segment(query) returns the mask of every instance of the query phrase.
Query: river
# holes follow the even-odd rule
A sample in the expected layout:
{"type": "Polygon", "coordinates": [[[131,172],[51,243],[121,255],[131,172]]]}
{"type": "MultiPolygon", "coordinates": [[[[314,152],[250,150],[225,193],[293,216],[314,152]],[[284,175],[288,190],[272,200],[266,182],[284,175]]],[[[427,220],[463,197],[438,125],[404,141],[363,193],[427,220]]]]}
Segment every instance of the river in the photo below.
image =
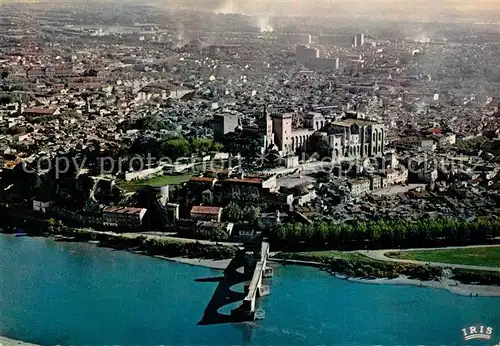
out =
{"type": "MultiPolygon", "coordinates": [[[[455,295],[444,290],[408,286],[360,284],[337,279],[315,268],[287,266],[276,267],[271,286],[271,295],[260,300],[258,304],[266,313],[265,319],[252,323],[211,326],[196,326],[218,283],[212,282],[194,282],[198,279],[221,276],[222,271],[180,264],[125,252],[100,248],[90,244],[62,243],[43,238],[16,237],[0,234],[0,335],[37,344],[85,344],[89,345],[116,344],[224,345],[247,344],[301,345],[308,344],[348,345],[399,344],[413,345],[464,344],[461,329],[473,325],[493,326],[495,332],[489,345],[500,342],[500,298],[466,297],[455,295]]],[[[228,306],[226,312],[235,306],[228,306]]]]}

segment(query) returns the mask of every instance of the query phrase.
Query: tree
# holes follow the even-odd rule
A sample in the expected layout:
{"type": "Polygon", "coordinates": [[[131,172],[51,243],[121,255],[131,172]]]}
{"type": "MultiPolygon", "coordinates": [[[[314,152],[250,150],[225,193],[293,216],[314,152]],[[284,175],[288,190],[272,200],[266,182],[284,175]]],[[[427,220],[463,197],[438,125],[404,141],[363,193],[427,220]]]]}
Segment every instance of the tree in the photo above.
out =
{"type": "Polygon", "coordinates": [[[213,142],[212,145],[212,151],[214,151],[218,152],[222,150],[223,149],[223,145],[222,144],[217,142],[213,142]]]}
{"type": "Polygon", "coordinates": [[[224,225],[220,225],[220,226],[216,228],[210,233],[209,240],[215,242],[223,241],[227,241],[229,239],[229,235],[224,225]]]}
{"type": "Polygon", "coordinates": [[[18,135],[23,134],[27,132],[27,128],[24,126],[20,125],[16,125],[8,129],[8,133],[11,135],[18,135]]]}
{"type": "Polygon", "coordinates": [[[59,233],[65,234],[68,230],[68,228],[64,225],[63,221],[59,220],[58,219],[56,226],[56,231],[59,233]]]}
{"type": "Polygon", "coordinates": [[[132,144],[129,149],[129,153],[133,155],[138,154],[151,153],[152,155],[156,155],[158,150],[159,145],[160,145],[156,139],[150,136],[140,136],[136,138],[136,139],[132,144]]]}
{"type": "Polygon", "coordinates": [[[224,217],[225,221],[236,222],[241,222],[244,218],[244,214],[242,210],[239,206],[239,205],[233,202],[231,202],[223,209],[224,217]]]}
{"type": "Polygon", "coordinates": [[[196,138],[192,140],[191,145],[192,150],[194,153],[201,154],[210,151],[213,145],[213,140],[209,139],[205,139],[201,138],[201,139],[196,138]]]}
{"type": "Polygon", "coordinates": [[[217,142],[215,142],[211,139],[201,138],[196,138],[192,140],[191,145],[192,152],[198,154],[203,154],[212,151],[219,152],[223,147],[223,145],[217,142]]]}
{"type": "Polygon", "coordinates": [[[171,131],[175,130],[175,125],[163,118],[159,116],[154,115],[150,115],[139,119],[130,125],[133,129],[137,129],[143,131],[150,131],[157,132],[161,130],[166,130],[171,131]]]}
{"type": "Polygon", "coordinates": [[[56,232],[57,222],[54,218],[50,218],[47,223],[48,223],[47,233],[48,232],[50,234],[55,234],[56,232]]]}
{"type": "Polygon", "coordinates": [[[251,207],[246,207],[241,211],[242,213],[243,219],[246,221],[252,222],[256,222],[260,217],[261,213],[261,211],[259,207],[249,206],[251,207]]]}
{"type": "Polygon", "coordinates": [[[4,105],[9,103],[11,102],[11,98],[10,95],[6,94],[1,94],[0,97],[0,104],[4,105]]]}
{"type": "Polygon", "coordinates": [[[162,148],[164,155],[169,157],[174,160],[183,157],[188,157],[191,153],[191,147],[189,142],[185,139],[173,139],[167,141],[165,146],[162,148]]]}

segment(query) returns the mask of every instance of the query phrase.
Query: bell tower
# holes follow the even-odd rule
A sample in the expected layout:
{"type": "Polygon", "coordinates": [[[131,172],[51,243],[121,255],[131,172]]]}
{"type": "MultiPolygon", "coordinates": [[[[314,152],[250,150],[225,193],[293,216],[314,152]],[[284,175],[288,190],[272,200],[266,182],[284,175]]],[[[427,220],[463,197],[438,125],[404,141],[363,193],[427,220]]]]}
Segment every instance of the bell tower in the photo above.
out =
{"type": "Polygon", "coordinates": [[[267,148],[275,142],[274,137],[273,126],[273,122],[266,105],[264,105],[263,111],[259,120],[259,128],[260,134],[265,136],[265,148],[267,148]]]}
{"type": "Polygon", "coordinates": [[[278,147],[285,155],[292,151],[292,113],[284,113],[282,114],[277,114],[273,116],[273,130],[275,137],[276,143],[278,147]]]}

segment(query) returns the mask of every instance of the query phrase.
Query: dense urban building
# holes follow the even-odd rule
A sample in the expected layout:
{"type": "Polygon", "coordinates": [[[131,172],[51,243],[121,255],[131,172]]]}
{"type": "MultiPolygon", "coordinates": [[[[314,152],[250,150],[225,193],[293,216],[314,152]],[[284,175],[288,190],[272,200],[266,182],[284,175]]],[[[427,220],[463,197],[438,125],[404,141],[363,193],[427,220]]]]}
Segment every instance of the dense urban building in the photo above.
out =
{"type": "MultiPolygon", "coordinates": [[[[219,13],[190,11],[142,10],[124,5],[133,21],[116,27],[100,7],[88,13],[77,8],[61,15],[49,5],[35,31],[16,4],[4,7],[10,22],[0,29],[0,103],[1,205],[94,227],[176,232],[206,239],[222,232],[232,238],[254,238],[289,222],[355,222],[401,218],[413,221],[434,218],[474,219],[499,217],[499,102],[496,94],[499,88],[495,42],[489,25],[464,27],[450,24],[446,31],[431,23],[389,28],[358,21],[294,18],[263,18],[223,11],[219,13]]],[[[25,4],[37,14],[37,4],[25,4]]]]}

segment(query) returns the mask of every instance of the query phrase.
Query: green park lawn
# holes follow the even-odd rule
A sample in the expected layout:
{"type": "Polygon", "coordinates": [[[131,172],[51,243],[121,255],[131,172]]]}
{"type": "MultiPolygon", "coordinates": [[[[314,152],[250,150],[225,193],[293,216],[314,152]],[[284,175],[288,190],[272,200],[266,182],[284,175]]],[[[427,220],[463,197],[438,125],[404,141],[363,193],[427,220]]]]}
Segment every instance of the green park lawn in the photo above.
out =
{"type": "Polygon", "coordinates": [[[124,181],[119,184],[120,188],[130,192],[134,192],[146,186],[150,186],[157,187],[168,185],[178,185],[190,180],[193,175],[187,174],[183,175],[160,176],[145,180],[136,180],[128,182],[124,181]]]}
{"type": "Polygon", "coordinates": [[[433,262],[468,265],[495,267],[500,267],[500,247],[483,247],[481,248],[469,248],[457,249],[437,250],[415,251],[391,253],[385,255],[392,258],[414,260],[426,262],[433,262]]]}

